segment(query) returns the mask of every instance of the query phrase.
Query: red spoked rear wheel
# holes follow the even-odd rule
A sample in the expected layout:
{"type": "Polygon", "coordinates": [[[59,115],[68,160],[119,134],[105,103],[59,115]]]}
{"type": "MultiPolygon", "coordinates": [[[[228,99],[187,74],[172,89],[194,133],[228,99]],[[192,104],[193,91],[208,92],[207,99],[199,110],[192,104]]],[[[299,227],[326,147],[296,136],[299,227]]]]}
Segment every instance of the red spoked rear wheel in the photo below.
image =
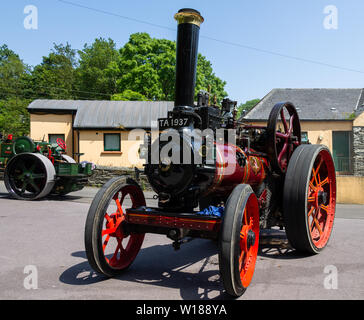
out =
{"type": "Polygon", "coordinates": [[[130,233],[127,229],[127,224],[125,220],[125,212],[126,208],[136,208],[141,206],[145,206],[145,199],[142,191],[138,185],[134,182],[131,183],[123,178],[116,178],[111,180],[103,186],[95,197],[91,205],[86,222],[85,233],[85,244],[87,256],[90,264],[95,271],[102,273],[108,276],[115,276],[130,266],[136,257],[142,245],[144,238],[144,234],[138,233],[130,233]]]}
{"type": "Polygon", "coordinates": [[[301,143],[301,133],[299,117],[293,104],[289,102],[275,104],[268,118],[267,131],[267,142],[266,149],[273,169],[278,173],[285,173],[287,169],[288,163],[294,151],[301,143]]]}
{"type": "Polygon", "coordinates": [[[335,214],[336,200],[336,179],[334,163],[330,152],[326,146],[320,145],[302,145],[294,152],[287,170],[284,187],[283,202],[283,211],[287,236],[292,246],[298,250],[313,253],[319,253],[328,243],[333,227],[335,214]]]}
{"type": "Polygon", "coordinates": [[[335,214],[335,196],[336,192],[335,179],[335,169],[330,155],[327,150],[321,150],[317,156],[311,171],[307,200],[307,221],[312,241],[316,248],[323,248],[328,241],[332,230],[335,214]]]}
{"type": "Polygon", "coordinates": [[[259,242],[259,209],[257,199],[252,189],[249,185],[242,184],[235,187],[226,203],[225,210],[220,231],[219,250],[219,266],[221,275],[226,292],[232,296],[237,297],[243,294],[251,282],[253,277],[257,257],[259,242]]]}

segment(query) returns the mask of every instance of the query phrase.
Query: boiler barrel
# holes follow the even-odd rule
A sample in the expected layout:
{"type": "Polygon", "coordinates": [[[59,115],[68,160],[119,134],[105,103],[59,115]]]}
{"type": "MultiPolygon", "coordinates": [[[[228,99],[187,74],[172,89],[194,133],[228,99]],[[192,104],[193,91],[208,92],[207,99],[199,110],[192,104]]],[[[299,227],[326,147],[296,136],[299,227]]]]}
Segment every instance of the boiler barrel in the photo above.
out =
{"type": "Polygon", "coordinates": [[[268,164],[265,158],[254,156],[249,156],[240,148],[235,145],[229,144],[224,144],[216,143],[216,168],[214,180],[212,185],[209,189],[209,193],[229,194],[236,185],[241,184],[259,185],[266,178],[266,168],[268,164]],[[237,159],[237,153],[242,154],[246,159],[244,164],[239,163],[237,159]]]}

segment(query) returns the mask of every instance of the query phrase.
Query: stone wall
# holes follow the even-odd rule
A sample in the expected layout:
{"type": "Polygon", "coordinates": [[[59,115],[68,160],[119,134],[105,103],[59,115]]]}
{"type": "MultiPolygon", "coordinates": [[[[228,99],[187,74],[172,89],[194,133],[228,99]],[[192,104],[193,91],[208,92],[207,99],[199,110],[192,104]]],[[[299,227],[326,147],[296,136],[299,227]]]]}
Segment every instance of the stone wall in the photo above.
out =
{"type": "Polygon", "coordinates": [[[128,176],[137,181],[143,190],[151,190],[151,188],[147,179],[147,178],[142,171],[129,168],[115,167],[111,167],[97,166],[92,175],[89,179],[88,185],[91,186],[101,187],[105,183],[112,178],[117,177],[124,176],[128,176]]]}
{"type": "Polygon", "coordinates": [[[364,176],[364,127],[362,127],[356,126],[358,127],[353,127],[353,166],[354,172],[353,172],[355,176],[364,176]]]}

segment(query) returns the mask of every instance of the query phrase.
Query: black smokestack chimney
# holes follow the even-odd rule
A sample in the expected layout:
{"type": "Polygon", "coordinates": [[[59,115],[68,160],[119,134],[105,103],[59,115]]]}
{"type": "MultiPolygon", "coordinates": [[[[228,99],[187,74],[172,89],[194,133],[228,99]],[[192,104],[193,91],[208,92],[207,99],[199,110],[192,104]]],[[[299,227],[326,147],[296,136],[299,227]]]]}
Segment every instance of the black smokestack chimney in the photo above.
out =
{"type": "Polygon", "coordinates": [[[194,107],[194,101],[197,61],[199,32],[200,26],[204,19],[197,10],[186,8],[178,11],[178,12],[174,17],[178,22],[177,44],[176,57],[176,71],[175,94],[175,106],[187,106],[194,107]]]}

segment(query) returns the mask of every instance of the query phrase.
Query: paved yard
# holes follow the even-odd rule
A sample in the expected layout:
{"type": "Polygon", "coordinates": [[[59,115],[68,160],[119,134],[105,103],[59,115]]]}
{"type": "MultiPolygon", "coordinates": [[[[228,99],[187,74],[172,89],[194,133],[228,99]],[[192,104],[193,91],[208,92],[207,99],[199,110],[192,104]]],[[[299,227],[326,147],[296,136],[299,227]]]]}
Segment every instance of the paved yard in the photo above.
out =
{"type": "MultiPolygon", "coordinates": [[[[226,299],[219,276],[218,268],[217,247],[215,241],[195,239],[183,245],[179,251],[174,251],[171,245],[171,241],[164,236],[147,234],[142,249],[131,267],[124,275],[113,279],[108,279],[92,272],[85,256],[83,240],[85,220],[90,203],[97,189],[87,188],[62,198],[56,197],[31,202],[9,199],[1,181],[0,183],[0,299],[226,299]],[[25,289],[23,280],[29,275],[23,271],[28,265],[35,266],[38,273],[38,289],[25,289]]],[[[301,256],[287,246],[284,231],[263,232],[259,254],[253,281],[248,290],[240,299],[364,299],[364,206],[339,204],[332,237],[327,247],[321,254],[314,256],[301,256]],[[337,289],[325,289],[325,277],[331,276],[336,267],[338,274],[337,289]]],[[[147,193],[147,202],[152,203],[152,193],[147,193]]],[[[334,283],[326,280],[329,285],[334,283]]]]}

